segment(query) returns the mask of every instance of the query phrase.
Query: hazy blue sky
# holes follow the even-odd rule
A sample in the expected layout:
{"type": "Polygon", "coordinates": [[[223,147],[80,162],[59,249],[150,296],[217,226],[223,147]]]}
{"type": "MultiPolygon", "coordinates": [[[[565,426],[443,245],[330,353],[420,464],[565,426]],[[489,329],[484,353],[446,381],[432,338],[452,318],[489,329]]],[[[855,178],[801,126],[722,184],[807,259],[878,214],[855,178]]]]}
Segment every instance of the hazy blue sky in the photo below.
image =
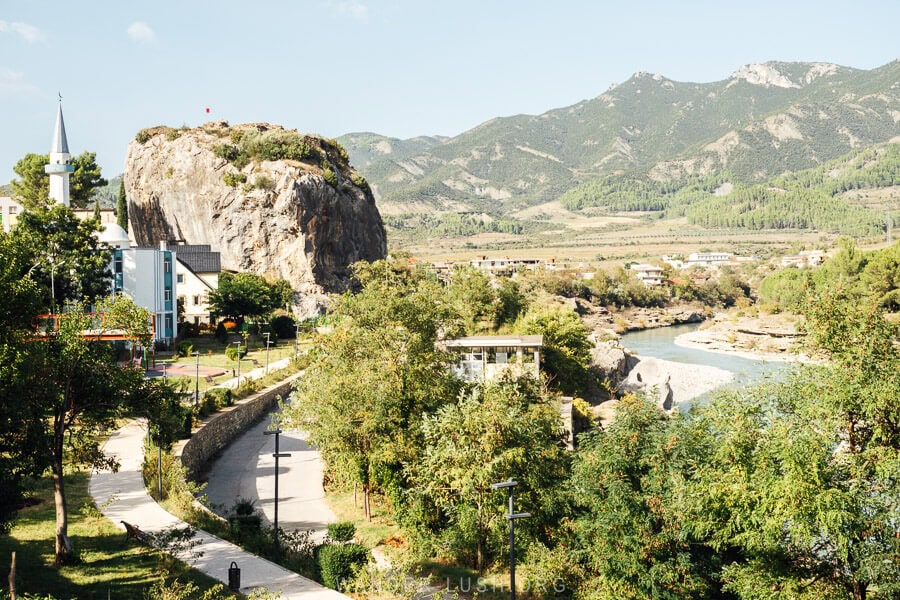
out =
{"type": "Polygon", "coordinates": [[[598,95],[637,71],[655,72],[680,81],[708,82],[724,79],[743,64],[773,60],[831,62],[867,70],[900,58],[900,4],[897,0],[813,1],[600,1],[381,0],[239,1],[226,0],[42,2],[0,0],[0,183],[13,176],[12,167],[25,152],[49,152],[58,90],[62,95],[71,152],[95,151],[107,177],[122,173],[127,145],[139,129],[154,125],[195,126],[215,118],[233,123],[265,121],[331,137],[360,130],[400,137],[431,134],[456,135],[490,118],[523,113],[536,114],[598,95]]]}

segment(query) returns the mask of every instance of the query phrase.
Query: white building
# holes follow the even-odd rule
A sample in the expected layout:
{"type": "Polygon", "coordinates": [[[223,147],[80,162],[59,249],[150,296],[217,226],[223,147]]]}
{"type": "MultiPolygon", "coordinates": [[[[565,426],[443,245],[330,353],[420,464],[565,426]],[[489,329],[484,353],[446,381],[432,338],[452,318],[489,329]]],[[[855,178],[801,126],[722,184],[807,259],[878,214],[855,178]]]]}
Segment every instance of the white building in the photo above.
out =
{"type": "Polygon", "coordinates": [[[697,253],[690,253],[684,263],[684,267],[695,266],[718,266],[729,262],[733,259],[733,254],[726,252],[701,252],[697,253]]]}
{"type": "Polygon", "coordinates": [[[446,340],[441,344],[448,349],[456,350],[459,355],[458,361],[451,367],[454,374],[466,381],[472,382],[492,380],[507,372],[523,373],[538,378],[540,373],[540,350],[544,339],[539,334],[530,336],[475,336],[446,340]]]}
{"type": "Polygon", "coordinates": [[[221,264],[220,253],[211,251],[210,245],[180,245],[175,247],[177,255],[176,268],[176,281],[178,292],[177,298],[183,303],[184,308],[183,321],[198,325],[202,323],[214,324],[210,311],[209,302],[209,294],[217,289],[221,264]]]}
{"type": "Polygon", "coordinates": [[[664,271],[662,267],[646,264],[635,264],[630,267],[632,271],[635,271],[635,277],[641,281],[647,286],[655,286],[663,284],[664,280],[664,271]]]}
{"type": "Polygon", "coordinates": [[[499,258],[490,258],[486,256],[482,256],[471,260],[469,264],[474,268],[492,273],[505,273],[510,274],[514,271],[521,268],[531,270],[541,268],[544,264],[541,259],[533,258],[511,258],[507,257],[499,258]]]}
{"type": "Polygon", "coordinates": [[[9,233],[13,225],[17,222],[18,216],[23,210],[21,205],[13,200],[11,197],[0,197],[0,223],[4,232],[9,233]]]}

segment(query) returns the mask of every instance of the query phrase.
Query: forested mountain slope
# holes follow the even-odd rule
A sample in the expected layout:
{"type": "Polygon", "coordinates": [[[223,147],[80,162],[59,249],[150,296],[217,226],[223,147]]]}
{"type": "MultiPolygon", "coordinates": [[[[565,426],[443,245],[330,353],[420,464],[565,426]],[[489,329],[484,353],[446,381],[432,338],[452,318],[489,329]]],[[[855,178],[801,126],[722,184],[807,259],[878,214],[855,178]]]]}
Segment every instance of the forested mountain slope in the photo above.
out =
{"type": "Polygon", "coordinates": [[[682,181],[691,176],[705,177],[727,171],[731,178],[749,185],[794,171],[814,167],[854,150],[900,137],[900,60],[872,70],[861,70],[821,63],[769,63],[742,67],[726,80],[704,84],[675,82],[659,75],[640,73],[595,98],[535,116],[523,115],[491,120],[451,139],[437,138],[392,139],[372,134],[351,134],[340,138],[353,162],[370,181],[385,212],[427,212],[432,211],[479,212],[500,215],[522,207],[552,201],[580,185],[615,174],[642,172],[652,181],[682,181]]]}

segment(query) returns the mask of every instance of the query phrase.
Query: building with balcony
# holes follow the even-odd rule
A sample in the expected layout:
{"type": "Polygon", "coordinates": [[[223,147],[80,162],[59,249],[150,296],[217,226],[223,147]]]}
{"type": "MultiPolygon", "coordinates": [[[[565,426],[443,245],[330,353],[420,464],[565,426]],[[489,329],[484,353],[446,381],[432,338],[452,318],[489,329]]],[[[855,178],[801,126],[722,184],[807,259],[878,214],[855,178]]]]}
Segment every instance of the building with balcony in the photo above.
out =
{"type": "Polygon", "coordinates": [[[540,377],[540,355],[543,339],[542,335],[528,336],[473,336],[446,340],[441,344],[446,349],[456,353],[458,358],[451,368],[454,374],[467,382],[481,382],[493,380],[506,373],[511,373],[515,375],[526,374],[536,378],[540,377]]]}

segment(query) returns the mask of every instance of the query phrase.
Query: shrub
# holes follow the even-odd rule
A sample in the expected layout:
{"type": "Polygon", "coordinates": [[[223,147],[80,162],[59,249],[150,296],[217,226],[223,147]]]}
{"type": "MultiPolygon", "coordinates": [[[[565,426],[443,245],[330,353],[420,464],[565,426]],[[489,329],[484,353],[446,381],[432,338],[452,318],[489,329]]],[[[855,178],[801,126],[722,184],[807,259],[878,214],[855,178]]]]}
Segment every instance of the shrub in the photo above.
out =
{"type": "Polygon", "coordinates": [[[334,171],[328,166],[323,171],[323,178],[329,185],[334,186],[337,184],[337,177],[334,171]]]}
{"type": "Polygon", "coordinates": [[[364,546],[357,543],[348,544],[327,544],[320,546],[317,550],[317,559],[322,578],[322,583],[330,588],[341,591],[346,583],[350,582],[357,571],[369,561],[369,550],[364,546]]]}
{"type": "Polygon", "coordinates": [[[234,173],[230,172],[223,175],[223,182],[227,185],[234,188],[241,184],[245,183],[247,179],[243,173],[238,172],[234,173]]]}
{"type": "Polygon", "coordinates": [[[189,342],[183,341],[178,344],[177,349],[177,355],[180,357],[189,357],[193,353],[194,349],[193,345],[189,342]]]}
{"type": "Polygon", "coordinates": [[[327,535],[329,539],[335,542],[351,542],[356,532],[355,523],[348,521],[340,521],[342,522],[329,523],[327,526],[327,535]]]}
{"type": "Polygon", "coordinates": [[[354,173],[351,178],[352,183],[358,187],[365,189],[368,188],[368,183],[366,179],[362,175],[358,173],[354,173]]]}
{"type": "Polygon", "coordinates": [[[296,324],[295,321],[290,315],[280,315],[273,318],[270,322],[271,329],[278,339],[294,339],[296,332],[295,328],[296,324]]]}
{"type": "Polygon", "coordinates": [[[222,408],[233,404],[233,397],[232,390],[228,388],[210,388],[204,394],[204,401],[211,405],[214,410],[218,410],[222,408]]]}
{"type": "Polygon", "coordinates": [[[256,175],[251,185],[251,189],[258,189],[266,191],[270,191],[275,188],[275,184],[274,180],[270,177],[266,175],[256,175]]]}
{"type": "Polygon", "coordinates": [[[240,352],[240,359],[247,355],[247,346],[230,346],[225,351],[226,355],[230,360],[234,361],[238,361],[238,352],[240,352]]]}
{"type": "Polygon", "coordinates": [[[141,130],[136,134],[135,139],[138,143],[143,144],[151,139],[151,135],[145,130],[141,130]]]}
{"type": "Polygon", "coordinates": [[[218,157],[228,161],[233,161],[239,156],[239,148],[233,145],[226,143],[220,143],[213,147],[213,153],[218,157]]]}
{"type": "Polygon", "coordinates": [[[227,343],[229,333],[224,321],[219,323],[216,327],[215,334],[215,339],[223,344],[227,343]]]}
{"type": "Polygon", "coordinates": [[[166,137],[168,141],[173,141],[179,138],[182,132],[182,131],[175,129],[171,129],[166,133],[166,137]]]}

